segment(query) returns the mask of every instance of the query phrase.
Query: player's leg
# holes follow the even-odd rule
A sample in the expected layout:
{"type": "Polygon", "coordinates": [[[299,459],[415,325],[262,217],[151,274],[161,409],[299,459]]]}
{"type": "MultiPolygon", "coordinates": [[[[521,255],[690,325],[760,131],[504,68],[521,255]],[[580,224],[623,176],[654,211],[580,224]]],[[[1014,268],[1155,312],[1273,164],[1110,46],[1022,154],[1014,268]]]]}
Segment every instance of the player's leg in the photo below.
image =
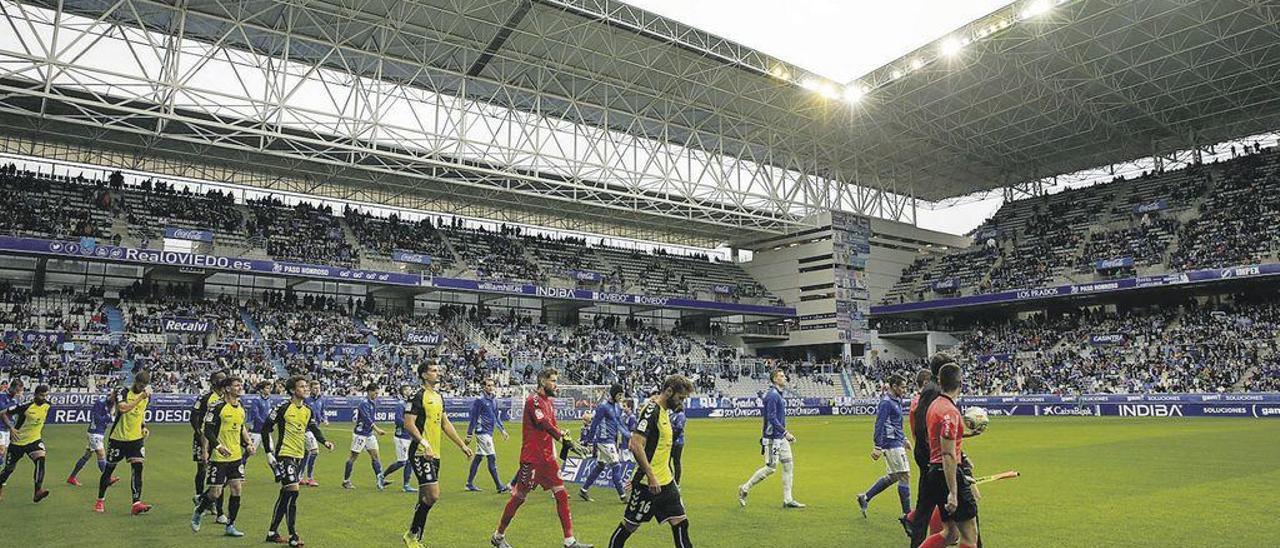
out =
{"type": "Polygon", "coordinates": [[[779,449],[779,460],[781,464],[782,476],[783,507],[788,508],[805,508],[804,504],[797,502],[793,496],[794,472],[794,461],[791,449],[790,443],[785,440],[780,440],[779,449]]]}
{"type": "Polygon", "coordinates": [[[109,481],[113,473],[123,456],[123,451],[120,442],[113,440],[108,442],[107,462],[102,471],[100,477],[98,494],[93,511],[101,513],[105,511],[104,507],[105,495],[107,490],[114,482],[109,481]]]}
{"type": "Polygon", "coordinates": [[[496,490],[501,493],[508,489],[507,487],[501,483],[497,463],[497,454],[491,454],[485,456],[487,463],[488,470],[495,485],[496,490]]]}
{"type": "MultiPolygon", "coordinates": [[[[353,446],[353,450],[349,453],[349,457],[345,464],[345,467],[342,486],[345,489],[352,489],[354,487],[350,479],[352,474],[355,462],[359,456],[359,452],[355,451],[353,446]]],[[[353,444],[356,443],[353,439],[353,444]]]]}
{"type": "Polygon", "coordinates": [[[307,460],[305,464],[306,469],[305,473],[308,480],[308,484],[313,487],[318,486],[318,483],[315,478],[315,467],[319,452],[318,448],[314,450],[308,451],[307,460]]]}
{"type": "Polygon", "coordinates": [[[223,469],[216,463],[209,462],[206,467],[207,473],[205,481],[206,490],[197,497],[191,521],[191,527],[193,531],[199,532],[204,513],[208,510],[212,509],[217,500],[221,497],[226,480],[223,469]]]}
{"type": "Polygon", "coordinates": [[[28,456],[32,461],[34,468],[33,474],[34,502],[39,502],[48,496],[49,492],[43,488],[43,484],[45,476],[46,452],[42,441],[36,441],[38,449],[28,454],[28,456]]]}
{"type": "Polygon", "coordinates": [[[151,507],[142,502],[144,472],[145,458],[138,457],[129,459],[131,470],[131,493],[134,506],[133,513],[142,513],[150,510],[151,507]]]}
{"type": "Polygon", "coordinates": [[[367,449],[371,460],[371,468],[374,474],[375,480],[375,484],[379,490],[382,490],[385,486],[383,475],[383,470],[380,458],[379,448],[376,444],[367,449]]]}
{"type": "Polygon", "coordinates": [[[414,546],[421,542],[430,511],[439,499],[440,494],[439,485],[439,459],[430,459],[420,455],[413,455],[411,462],[419,483],[419,495],[409,530],[405,535],[404,539],[407,545],[414,546]]]}
{"type": "Polygon", "coordinates": [[[764,444],[763,449],[765,460],[764,466],[756,470],[746,483],[740,486],[738,496],[740,505],[745,506],[748,494],[750,489],[775,473],[779,460],[777,440],[764,440],[764,444]]]}
{"type": "Polygon", "coordinates": [[[484,458],[485,457],[477,452],[472,458],[465,487],[466,491],[481,491],[474,484],[475,477],[484,458]]]}
{"type": "Polygon", "coordinates": [[[904,515],[911,511],[911,502],[910,477],[909,472],[903,472],[896,475],[901,508],[904,515]]]}
{"type": "Polygon", "coordinates": [[[528,463],[521,463],[515,478],[512,482],[511,496],[505,506],[496,530],[491,540],[493,546],[501,546],[505,543],[503,539],[506,530],[520,507],[525,502],[528,492],[534,487],[532,476],[532,465],[528,463]]]}
{"type": "Polygon", "coordinates": [[[3,469],[0,469],[0,488],[5,485],[12,474],[16,469],[18,463],[21,459],[21,451],[14,450],[7,453],[4,460],[3,469]]]}
{"type": "Polygon", "coordinates": [[[576,542],[573,531],[572,517],[571,512],[568,493],[558,475],[554,478],[559,484],[551,489],[555,501],[557,512],[565,539],[564,546],[574,546],[576,542]]]}
{"type": "MultiPolygon", "coordinates": [[[[289,512],[298,494],[299,485],[298,470],[298,460],[293,458],[285,457],[277,461],[273,471],[276,481],[281,485],[273,511],[272,519],[268,531],[266,541],[270,543],[283,543],[283,538],[278,534],[279,526],[289,512]]],[[[296,537],[295,524],[291,521],[289,525],[290,534],[296,537]]]]}
{"type": "MultiPolygon", "coordinates": [[[[78,480],[78,475],[83,468],[94,454],[94,451],[90,448],[86,448],[85,450],[74,466],[72,471],[67,478],[66,483],[77,486],[81,484],[78,480]]],[[[101,459],[99,461],[101,464],[101,459]]]]}
{"type": "Polygon", "coordinates": [[[889,475],[880,476],[865,492],[859,494],[857,498],[857,502],[864,518],[867,518],[867,510],[871,501],[880,493],[881,493],[896,481],[889,475]]]}
{"type": "MultiPolygon", "coordinates": [[[[229,493],[227,501],[227,521],[225,532],[227,536],[236,537],[241,537],[245,535],[235,527],[241,503],[243,481],[242,477],[228,480],[227,489],[229,493]]],[[[235,466],[243,468],[243,461],[235,466]]]]}

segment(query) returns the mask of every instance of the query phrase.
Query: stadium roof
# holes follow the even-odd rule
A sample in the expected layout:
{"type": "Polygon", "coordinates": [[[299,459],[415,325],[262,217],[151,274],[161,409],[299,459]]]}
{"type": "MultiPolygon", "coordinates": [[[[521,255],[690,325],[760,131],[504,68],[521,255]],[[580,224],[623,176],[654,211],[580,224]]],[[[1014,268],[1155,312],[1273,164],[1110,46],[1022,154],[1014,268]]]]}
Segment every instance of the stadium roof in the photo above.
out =
{"type": "Polygon", "coordinates": [[[158,155],[248,164],[267,172],[306,174],[307,181],[286,188],[411,207],[483,208],[492,217],[519,211],[522,223],[605,232],[601,227],[625,227],[637,236],[686,243],[740,240],[785,229],[828,207],[911,221],[911,196],[936,200],[1280,127],[1280,34],[1275,4],[1244,0],[1169,2],[1163,0],[1019,2],[853,82],[848,88],[822,80],[778,59],[622,3],[608,0],[321,0],[295,4],[266,0],[37,0],[25,3],[0,0],[12,36],[0,39],[0,114],[38,119],[37,136],[142,150],[158,155]]]}

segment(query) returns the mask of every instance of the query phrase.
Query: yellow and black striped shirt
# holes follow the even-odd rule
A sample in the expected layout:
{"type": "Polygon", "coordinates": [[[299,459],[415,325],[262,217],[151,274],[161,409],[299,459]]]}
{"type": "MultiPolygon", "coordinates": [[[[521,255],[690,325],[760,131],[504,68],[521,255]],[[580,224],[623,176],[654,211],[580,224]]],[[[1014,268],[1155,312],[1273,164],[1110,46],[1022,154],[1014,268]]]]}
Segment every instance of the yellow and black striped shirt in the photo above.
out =
{"type": "Polygon", "coordinates": [[[234,404],[227,401],[221,401],[212,407],[207,414],[204,431],[210,452],[209,457],[211,461],[223,463],[240,461],[243,457],[243,440],[242,433],[245,422],[245,409],[238,401],[234,404]],[[220,445],[229,450],[230,454],[224,455],[215,449],[220,445]]]}
{"type": "Polygon", "coordinates": [[[136,393],[130,388],[123,388],[118,391],[115,401],[125,405],[137,403],[129,412],[117,412],[109,438],[118,441],[135,441],[143,438],[143,429],[145,425],[145,415],[149,402],[149,396],[144,392],[136,393]]]}
{"type": "Polygon", "coordinates": [[[277,458],[282,457],[302,458],[305,454],[305,433],[310,431],[319,443],[324,444],[326,440],[310,407],[305,404],[295,404],[291,401],[285,401],[271,412],[261,431],[265,450],[274,454],[277,458]],[[273,444],[273,430],[276,437],[273,444]]]}

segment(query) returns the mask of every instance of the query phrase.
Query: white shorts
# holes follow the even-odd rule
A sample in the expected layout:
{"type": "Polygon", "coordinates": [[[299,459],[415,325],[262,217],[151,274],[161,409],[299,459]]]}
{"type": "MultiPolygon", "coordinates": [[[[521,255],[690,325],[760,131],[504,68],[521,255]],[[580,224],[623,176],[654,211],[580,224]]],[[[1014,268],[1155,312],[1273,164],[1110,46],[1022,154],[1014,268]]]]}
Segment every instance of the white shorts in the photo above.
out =
{"type": "Polygon", "coordinates": [[[902,447],[897,447],[884,450],[883,455],[886,465],[887,474],[910,473],[910,466],[906,450],[902,447]]]}
{"type": "Polygon", "coordinates": [[[596,444],[596,457],[597,461],[603,464],[610,465],[618,463],[621,458],[616,444],[607,443],[596,444]]]}
{"type": "Polygon", "coordinates": [[[785,439],[763,439],[765,463],[767,467],[776,467],[779,462],[786,461],[791,461],[793,458],[791,447],[791,443],[785,439]]]}
{"type": "Polygon", "coordinates": [[[262,438],[260,433],[249,433],[251,447],[253,447],[255,452],[261,448],[262,438]]]}
{"type": "Polygon", "coordinates": [[[10,443],[10,433],[7,429],[3,431],[0,431],[0,446],[7,447],[10,443]]]}
{"type": "Polygon", "coordinates": [[[353,453],[358,453],[366,451],[377,451],[379,447],[378,441],[375,436],[371,434],[372,435],[353,435],[350,450],[353,453]]]}
{"type": "Polygon", "coordinates": [[[94,451],[105,450],[104,439],[104,434],[87,433],[88,449],[94,451]]]}
{"type": "Polygon", "coordinates": [[[404,439],[398,437],[394,438],[396,454],[396,462],[407,462],[409,458],[409,450],[411,443],[411,439],[404,439]]]}
{"type": "Polygon", "coordinates": [[[476,434],[476,444],[475,455],[483,456],[496,455],[493,437],[493,434],[476,434]]]}
{"type": "Polygon", "coordinates": [[[312,432],[309,431],[305,433],[304,440],[304,446],[305,450],[310,451],[318,451],[319,447],[319,444],[312,432]]]}

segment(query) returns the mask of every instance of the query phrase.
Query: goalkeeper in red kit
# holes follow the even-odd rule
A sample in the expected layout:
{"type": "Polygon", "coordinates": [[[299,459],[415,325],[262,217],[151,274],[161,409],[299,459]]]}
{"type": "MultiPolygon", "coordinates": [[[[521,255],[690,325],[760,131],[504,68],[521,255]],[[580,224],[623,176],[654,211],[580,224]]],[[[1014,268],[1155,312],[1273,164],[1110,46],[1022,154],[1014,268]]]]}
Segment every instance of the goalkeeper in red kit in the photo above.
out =
{"type": "Polygon", "coordinates": [[[529,493],[540,487],[553,493],[564,536],[564,546],[571,548],[592,548],[592,545],[581,543],[574,538],[568,493],[560,476],[554,449],[554,441],[559,440],[569,449],[575,444],[571,437],[557,426],[553,399],[556,395],[558,372],[552,368],[546,368],[539,372],[537,379],[538,384],[536,393],[527,398],[524,406],[522,431],[523,439],[519,470],[510,498],[504,509],[497,529],[491,537],[491,545],[497,548],[512,548],[505,538],[507,528],[529,493]]]}

